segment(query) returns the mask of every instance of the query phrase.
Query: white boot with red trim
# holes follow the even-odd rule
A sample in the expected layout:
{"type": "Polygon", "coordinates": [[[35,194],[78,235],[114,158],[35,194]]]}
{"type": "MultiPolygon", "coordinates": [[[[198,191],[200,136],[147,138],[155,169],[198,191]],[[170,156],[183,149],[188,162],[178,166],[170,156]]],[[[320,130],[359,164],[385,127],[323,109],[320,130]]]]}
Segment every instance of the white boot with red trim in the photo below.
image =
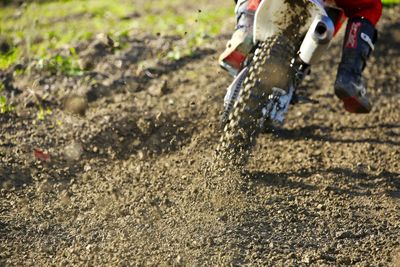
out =
{"type": "Polygon", "coordinates": [[[252,49],[254,44],[253,43],[253,28],[255,12],[261,0],[238,0],[236,6],[235,11],[237,19],[237,24],[236,29],[232,36],[231,40],[228,42],[225,50],[220,56],[219,60],[220,66],[228,71],[231,75],[236,76],[241,69],[243,63],[252,49]]]}

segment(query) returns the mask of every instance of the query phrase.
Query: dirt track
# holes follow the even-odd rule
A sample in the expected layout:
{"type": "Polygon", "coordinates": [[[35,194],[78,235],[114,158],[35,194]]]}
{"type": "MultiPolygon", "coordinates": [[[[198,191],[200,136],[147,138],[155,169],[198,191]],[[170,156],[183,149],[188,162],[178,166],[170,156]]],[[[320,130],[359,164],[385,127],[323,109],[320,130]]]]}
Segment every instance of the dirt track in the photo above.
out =
{"type": "Polygon", "coordinates": [[[96,67],[92,73],[75,78],[38,73],[16,79],[10,75],[11,70],[0,74],[9,91],[16,94],[16,112],[0,116],[1,127],[0,146],[0,265],[144,265],[341,265],[384,266],[399,263],[400,235],[400,114],[399,110],[400,58],[400,7],[386,9],[380,27],[380,41],[367,70],[371,97],[375,104],[373,113],[363,116],[346,115],[331,91],[340,52],[340,40],[336,41],[331,52],[304,82],[308,95],[320,103],[292,106],[284,127],[262,135],[247,167],[240,173],[214,167],[214,150],[219,140],[218,119],[224,92],[231,78],[217,67],[216,59],[228,36],[224,34],[191,56],[172,63],[153,60],[155,54],[166,52],[176,40],[172,37],[135,36],[129,38],[129,47],[113,53],[99,39],[90,44],[82,44],[77,50],[89,64],[94,62],[96,67]],[[72,93],[88,96],[89,106],[84,116],[73,115],[60,108],[65,102],[64,96],[72,93]],[[42,105],[51,107],[54,112],[43,121],[37,120],[28,86],[40,96],[49,95],[42,105]],[[44,149],[51,156],[48,162],[34,159],[34,148],[44,149]]]}

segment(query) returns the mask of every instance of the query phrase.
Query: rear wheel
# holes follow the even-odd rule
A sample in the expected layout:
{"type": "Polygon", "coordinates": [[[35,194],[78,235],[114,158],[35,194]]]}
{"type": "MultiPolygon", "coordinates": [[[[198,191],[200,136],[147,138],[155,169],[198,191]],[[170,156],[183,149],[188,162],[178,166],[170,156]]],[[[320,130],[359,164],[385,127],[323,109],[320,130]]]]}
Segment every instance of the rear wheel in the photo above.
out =
{"type": "Polygon", "coordinates": [[[246,77],[244,81],[238,97],[231,111],[227,120],[223,122],[224,126],[218,150],[221,156],[227,161],[235,166],[244,164],[247,160],[250,152],[255,143],[257,137],[260,132],[260,122],[263,117],[262,110],[269,96],[272,92],[272,87],[286,89],[291,81],[292,73],[290,65],[295,52],[294,46],[283,36],[267,39],[265,42],[261,42],[255,52],[246,77]]]}

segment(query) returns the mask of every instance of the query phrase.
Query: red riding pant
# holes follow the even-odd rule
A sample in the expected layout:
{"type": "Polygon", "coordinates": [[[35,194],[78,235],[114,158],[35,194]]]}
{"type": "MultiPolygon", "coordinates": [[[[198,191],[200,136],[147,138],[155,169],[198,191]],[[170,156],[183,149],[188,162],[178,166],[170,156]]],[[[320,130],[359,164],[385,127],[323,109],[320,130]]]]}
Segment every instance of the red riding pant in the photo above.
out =
{"type": "MultiPolygon", "coordinates": [[[[358,17],[362,17],[368,20],[375,26],[379,20],[381,16],[382,12],[382,4],[381,0],[335,0],[337,6],[343,9],[347,17],[351,18],[358,17]]],[[[261,0],[249,0],[249,4],[248,9],[251,10],[256,10],[261,0]]]]}
{"type": "Polygon", "coordinates": [[[379,20],[381,16],[382,12],[382,4],[381,0],[335,0],[337,6],[343,9],[347,17],[351,18],[358,17],[362,17],[368,20],[375,26],[379,20]]]}

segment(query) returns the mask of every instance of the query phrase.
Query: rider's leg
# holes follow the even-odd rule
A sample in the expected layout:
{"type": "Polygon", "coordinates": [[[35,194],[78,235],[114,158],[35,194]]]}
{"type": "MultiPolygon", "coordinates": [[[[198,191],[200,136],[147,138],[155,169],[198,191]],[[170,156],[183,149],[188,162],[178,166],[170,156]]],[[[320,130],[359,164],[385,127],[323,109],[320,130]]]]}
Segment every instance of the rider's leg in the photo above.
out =
{"type": "Polygon", "coordinates": [[[255,12],[261,0],[236,0],[236,6],[235,10],[237,21],[236,29],[232,36],[231,40],[227,44],[225,51],[220,55],[219,62],[222,67],[227,70],[233,75],[236,75],[240,69],[242,64],[251,50],[253,46],[253,25],[255,12]]]}
{"type": "Polygon", "coordinates": [[[369,113],[372,107],[366,93],[366,87],[362,77],[362,72],[366,66],[366,62],[372,51],[377,38],[377,33],[375,26],[381,16],[382,10],[382,5],[380,0],[356,0],[352,1],[340,0],[336,0],[337,5],[343,9],[349,18],[344,42],[341,62],[339,66],[335,84],[335,94],[344,102],[344,106],[347,111],[354,113],[369,113]]]}
{"type": "Polygon", "coordinates": [[[375,26],[379,20],[381,16],[382,12],[382,5],[381,0],[336,0],[336,4],[340,7],[345,11],[347,17],[351,18],[356,17],[361,17],[366,19],[375,26]]]}

